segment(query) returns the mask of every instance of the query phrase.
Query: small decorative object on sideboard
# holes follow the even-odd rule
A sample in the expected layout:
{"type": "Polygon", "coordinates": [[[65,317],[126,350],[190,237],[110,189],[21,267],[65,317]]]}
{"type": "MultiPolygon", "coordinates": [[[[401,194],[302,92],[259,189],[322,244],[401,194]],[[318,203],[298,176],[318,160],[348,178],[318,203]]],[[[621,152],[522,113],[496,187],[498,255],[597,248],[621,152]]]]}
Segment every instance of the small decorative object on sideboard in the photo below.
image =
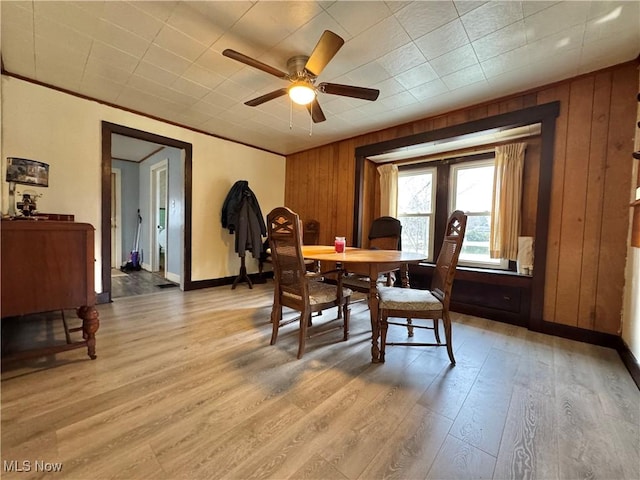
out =
{"type": "Polygon", "coordinates": [[[22,215],[27,216],[35,216],[37,208],[36,200],[42,196],[42,194],[38,194],[32,191],[26,191],[22,192],[17,192],[22,195],[22,200],[17,202],[17,206],[18,210],[22,212],[22,215]]]}

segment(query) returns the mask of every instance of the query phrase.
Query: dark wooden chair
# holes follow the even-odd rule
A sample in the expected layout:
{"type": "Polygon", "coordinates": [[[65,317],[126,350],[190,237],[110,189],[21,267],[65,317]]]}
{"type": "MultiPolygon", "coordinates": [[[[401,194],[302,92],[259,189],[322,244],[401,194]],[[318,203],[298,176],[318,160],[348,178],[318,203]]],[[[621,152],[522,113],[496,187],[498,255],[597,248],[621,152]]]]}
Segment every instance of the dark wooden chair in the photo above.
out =
{"type": "MultiPolygon", "coordinates": [[[[303,244],[308,245],[316,245],[319,241],[319,222],[315,220],[309,220],[303,224],[303,244]]],[[[268,239],[266,240],[263,245],[262,251],[259,260],[259,273],[262,277],[265,263],[272,263],[271,252],[268,239]]],[[[319,263],[309,260],[305,260],[308,271],[318,272],[320,268],[319,263]]]]}
{"type": "MultiPolygon", "coordinates": [[[[368,237],[370,249],[393,250],[401,250],[401,238],[402,226],[400,221],[394,217],[386,216],[377,218],[372,222],[368,237]]],[[[358,264],[352,264],[346,263],[343,267],[346,273],[342,283],[352,289],[364,293],[370,293],[370,280],[368,276],[368,271],[366,267],[358,264]]],[[[390,287],[393,283],[392,272],[386,272],[386,285],[390,287]]]]}
{"type": "MultiPolygon", "coordinates": [[[[299,342],[297,358],[301,358],[305,350],[305,344],[311,322],[311,314],[337,306],[337,320],[342,320],[343,340],[348,340],[351,290],[342,287],[342,272],[338,270],[330,272],[315,273],[308,272],[302,253],[302,236],[298,215],[286,207],[278,207],[270,212],[267,217],[268,235],[274,271],[274,302],[271,316],[272,328],[271,346],[276,343],[279,329],[283,326],[299,320],[299,342]],[[301,317],[292,319],[282,320],[282,310],[283,306],[299,311],[301,317]],[[316,277],[322,277],[335,274],[335,285],[317,281],[316,277]]],[[[314,327],[314,334],[328,332],[327,326],[334,320],[314,327]]]]}
{"type": "Polygon", "coordinates": [[[449,219],[443,243],[437,261],[431,285],[431,290],[423,290],[383,286],[378,286],[379,308],[379,322],[381,337],[381,344],[380,361],[385,362],[385,345],[436,346],[446,346],[451,363],[455,365],[451,339],[451,322],[449,314],[450,296],[459,256],[466,229],[467,216],[462,211],[454,211],[449,219]],[[402,342],[386,343],[389,324],[407,327],[409,337],[413,337],[413,328],[433,329],[435,336],[435,343],[402,342]],[[439,319],[443,321],[445,337],[445,343],[441,343],[438,327],[439,319]],[[413,319],[424,319],[433,321],[432,325],[413,324],[413,319]],[[388,317],[407,318],[406,323],[394,322],[389,322],[388,317]]]}

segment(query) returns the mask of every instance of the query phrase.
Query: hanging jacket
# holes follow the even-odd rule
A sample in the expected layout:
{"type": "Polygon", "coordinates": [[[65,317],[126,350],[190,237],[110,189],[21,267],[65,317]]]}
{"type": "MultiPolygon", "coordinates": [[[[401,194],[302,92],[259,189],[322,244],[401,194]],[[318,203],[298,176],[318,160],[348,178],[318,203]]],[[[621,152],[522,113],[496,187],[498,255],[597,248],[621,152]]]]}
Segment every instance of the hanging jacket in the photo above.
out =
{"type": "Polygon", "coordinates": [[[223,204],[221,220],[223,228],[227,228],[231,234],[235,233],[238,223],[238,218],[243,199],[247,198],[249,202],[253,212],[258,218],[261,234],[266,237],[266,225],[264,221],[258,201],[254,194],[248,186],[248,181],[244,180],[240,180],[235,182],[228,193],[226,198],[223,204]]]}
{"type": "Polygon", "coordinates": [[[239,256],[244,257],[247,250],[251,251],[254,258],[259,258],[262,247],[262,237],[266,235],[266,225],[264,221],[258,201],[254,194],[250,189],[247,181],[242,180],[236,182],[232,187],[227,196],[223,205],[222,212],[222,226],[228,229],[230,233],[235,234],[235,250],[239,256]]]}

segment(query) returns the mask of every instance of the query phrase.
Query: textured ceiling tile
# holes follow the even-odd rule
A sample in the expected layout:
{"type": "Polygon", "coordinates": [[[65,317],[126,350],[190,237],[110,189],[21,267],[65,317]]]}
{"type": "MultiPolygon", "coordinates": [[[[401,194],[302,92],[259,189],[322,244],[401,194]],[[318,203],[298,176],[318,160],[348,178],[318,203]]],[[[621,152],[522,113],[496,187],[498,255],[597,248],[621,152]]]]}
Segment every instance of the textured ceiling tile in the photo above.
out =
{"type": "Polygon", "coordinates": [[[562,31],[575,25],[585,23],[590,5],[586,2],[563,2],[558,4],[525,18],[525,23],[528,42],[531,42],[562,31]]]}
{"type": "Polygon", "coordinates": [[[95,34],[95,38],[118,49],[137,57],[141,57],[151,45],[151,41],[135,34],[117,25],[111,23],[105,20],[100,20],[96,27],[95,34]]]}
{"type": "Polygon", "coordinates": [[[461,17],[462,22],[472,42],[480,38],[524,18],[520,1],[512,1],[502,2],[498,2],[488,2],[480,7],[469,12],[461,17]]]}
{"type": "MultiPolygon", "coordinates": [[[[90,55],[85,66],[85,77],[89,76],[92,77],[102,77],[114,83],[124,85],[133,72],[131,72],[100,60],[99,58],[94,55],[90,55]]],[[[85,83],[85,79],[83,77],[83,84],[85,83]]]]}
{"type": "Polygon", "coordinates": [[[165,25],[160,31],[152,43],[158,46],[192,62],[201,56],[207,49],[207,45],[199,42],[170,26],[165,25]]]}
{"type": "Polygon", "coordinates": [[[129,72],[133,72],[139,63],[139,59],[127,53],[117,49],[107,44],[98,41],[94,41],[91,50],[90,57],[95,57],[98,61],[112,65],[129,72]]]}
{"type": "Polygon", "coordinates": [[[426,60],[419,48],[412,42],[411,42],[379,58],[378,61],[390,75],[395,75],[406,71],[425,62],[426,60]]]}
{"type": "Polygon", "coordinates": [[[436,73],[429,63],[426,62],[413,68],[396,76],[397,81],[405,88],[409,90],[419,85],[432,81],[438,77],[436,73]]]}
{"type": "Polygon", "coordinates": [[[199,84],[209,89],[212,89],[221,84],[226,79],[223,76],[201,67],[196,64],[191,64],[182,75],[185,79],[199,84]]]}
{"type": "Polygon", "coordinates": [[[415,40],[416,45],[418,46],[428,60],[435,58],[470,43],[469,39],[460,19],[456,19],[415,40]]]}
{"type": "Polygon", "coordinates": [[[205,45],[210,46],[223,35],[224,29],[186,3],[181,3],[175,7],[167,22],[167,24],[205,45]]]}
{"type": "Polygon", "coordinates": [[[149,47],[142,60],[156,65],[177,75],[182,75],[190,65],[190,61],[158,46],[154,44],[149,47]]]}
{"type": "Polygon", "coordinates": [[[519,21],[504,28],[483,37],[472,43],[475,52],[479,61],[483,61],[490,58],[520,47],[527,43],[526,35],[524,29],[524,21],[519,21]]]}
{"type": "Polygon", "coordinates": [[[391,76],[377,61],[373,61],[357,68],[350,72],[348,76],[352,81],[359,85],[371,85],[385,80],[391,76]]]}
{"type": "Polygon", "coordinates": [[[487,3],[486,1],[461,0],[463,1],[454,1],[455,6],[460,16],[487,3]]]}
{"type": "Polygon", "coordinates": [[[453,2],[449,1],[416,1],[395,13],[396,17],[412,38],[416,39],[457,18],[458,14],[453,2]]]}
{"type": "Polygon", "coordinates": [[[172,84],[180,77],[177,74],[159,67],[146,61],[142,61],[137,66],[134,72],[134,74],[152,81],[159,82],[168,85],[172,84]]]}
{"type": "Polygon", "coordinates": [[[457,89],[464,86],[473,84],[485,80],[481,65],[475,64],[446,76],[442,77],[443,82],[445,83],[450,90],[457,89]]]}
{"type": "Polygon", "coordinates": [[[529,46],[526,45],[507,52],[506,52],[482,62],[481,65],[486,78],[497,76],[511,70],[517,69],[529,64],[529,46]]]}
{"type": "Polygon", "coordinates": [[[327,11],[337,22],[349,32],[351,36],[355,36],[372,27],[389,16],[391,12],[385,2],[375,1],[368,1],[356,2],[355,7],[356,11],[354,13],[354,4],[339,1],[330,6],[327,11]]]}
{"type": "Polygon", "coordinates": [[[455,50],[430,61],[431,65],[439,76],[441,77],[478,63],[475,53],[471,45],[466,45],[455,50]]]}
{"type": "Polygon", "coordinates": [[[441,79],[437,79],[418,86],[409,90],[410,93],[417,99],[422,101],[433,97],[441,95],[448,92],[449,90],[445,83],[441,79]]]}
{"type": "Polygon", "coordinates": [[[162,27],[163,22],[128,3],[119,1],[109,1],[105,3],[103,17],[104,19],[136,34],[148,40],[153,40],[162,27]]]}
{"type": "Polygon", "coordinates": [[[350,63],[355,68],[358,66],[368,63],[410,42],[410,38],[394,17],[389,17],[372,28],[346,42],[339,53],[342,61],[350,63]]]}
{"type": "MultiPolygon", "coordinates": [[[[640,35],[640,2],[635,1],[633,2],[605,2],[608,8],[605,10],[600,9],[595,17],[588,21],[585,30],[584,43],[600,41],[612,36],[618,36],[620,32],[633,31],[640,35]]],[[[640,41],[636,44],[640,45],[640,41]]]]}

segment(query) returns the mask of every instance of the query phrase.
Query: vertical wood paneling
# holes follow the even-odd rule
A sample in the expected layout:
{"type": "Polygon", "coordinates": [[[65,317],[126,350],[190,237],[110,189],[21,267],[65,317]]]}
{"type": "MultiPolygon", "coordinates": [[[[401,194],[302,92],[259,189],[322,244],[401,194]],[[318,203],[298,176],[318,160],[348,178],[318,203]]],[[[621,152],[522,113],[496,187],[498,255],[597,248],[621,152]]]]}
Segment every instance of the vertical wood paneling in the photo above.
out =
{"type": "Polygon", "coordinates": [[[584,241],[582,253],[582,271],[579,283],[580,287],[578,318],[578,326],[587,329],[593,329],[595,321],[595,304],[598,270],[598,262],[594,261],[598,256],[600,248],[603,207],[604,182],[609,120],[609,105],[611,94],[611,72],[606,72],[595,77],[593,100],[593,108],[591,119],[590,152],[589,156],[585,223],[584,230],[584,241]]]}
{"type": "Polygon", "coordinates": [[[563,189],[563,201],[561,226],[556,308],[556,322],[577,327],[578,302],[580,286],[579,281],[581,273],[586,201],[586,192],[589,152],[589,141],[591,126],[591,116],[594,82],[593,77],[586,77],[572,83],[569,98],[568,126],[566,143],[565,178],[563,189]]]}
{"type": "Polygon", "coordinates": [[[560,100],[560,114],[556,121],[556,135],[554,149],[553,180],[551,190],[546,267],[543,319],[555,323],[556,315],[555,311],[557,287],[557,279],[560,243],[560,224],[563,205],[562,205],[565,170],[565,159],[568,112],[569,84],[567,83],[538,93],[538,102],[542,104],[556,100],[560,100]]]}
{"type": "MultiPolygon", "coordinates": [[[[545,284],[544,320],[614,334],[619,330],[624,274],[625,244],[628,226],[628,205],[630,184],[632,140],[636,122],[637,66],[632,62],[609,69],[572,79],[533,91],[375,132],[296,154],[287,157],[285,200],[289,207],[321,222],[321,242],[332,243],[334,235],[346,235],[349,243],[353,245],[353,212],[355,185],[355,148],[416,133],[439,129],[452,125],[556,101],[560,101],[560,114],[556,123],[545,284]]],[[[364,239],[368,232],[368,225],[379,212],[379,189],[374,165],[365,161],[365,188],[363,201],[364,239]]],[[[536,224],[526,219],[535,218],[538,171],[527,166],[523,196],[523,234],[532,234],[536,224]]],[[[534,150],[540,148],[531,144],[528,150],[533,154],[534,150]]]]}
{"type": "Polygon", "coordinates": [[[633,65],[612,71],[613,76],[608,144],[604,190],[601,246],[598,259],[599,263],[596,302],[595,330],[619,335],[622,306],[625,267],[629,221],[629,204],[631,188],[632,164],[633,160],[629,153],[633,147],[633,137],[635,130],[637,83],[637,67],[633,65]]]}
{"type": "Polygon", "coordinates": [[[521,236],[535,236],[535,225],[537,210],[537,202],[541,148],[541,141],[540,137],[534,137],[526,140],[527,145],[526,149],[523,176],[523,185],[521,215],[522,215],[521,232],[521,236]]]}

